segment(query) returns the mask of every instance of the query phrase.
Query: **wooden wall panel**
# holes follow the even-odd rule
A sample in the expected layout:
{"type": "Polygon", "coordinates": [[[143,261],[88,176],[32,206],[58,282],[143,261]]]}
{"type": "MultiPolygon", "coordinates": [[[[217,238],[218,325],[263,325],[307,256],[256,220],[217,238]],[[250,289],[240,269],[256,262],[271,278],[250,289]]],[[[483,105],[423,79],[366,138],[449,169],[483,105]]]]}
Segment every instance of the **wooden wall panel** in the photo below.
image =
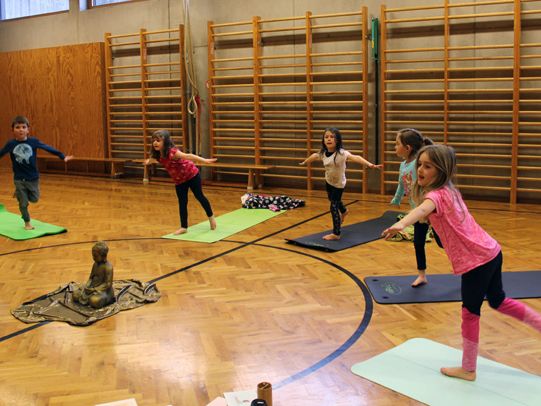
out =
{"type": "MultiPolygon", "coordinates": [[[[0,83],[0,142],[2,146],[11,136],[11,119],[17,115],[24,115],[28,117],[32,126],[31,134],[68,154],[87,157],[107,157],[104,119],[103,80],[103,42],[49,48],[0,53],[0,72],[4,78],[0,83]]],[[[2,166],[6,165],[6,160],[2,159],[2,166]]]]}
{"type": "Polygon", "coordinates": [[[539,202],[541,198],[541,135],[539,118],[541,109],[541,45],[539,41],[541,10],[541,1],[519,0],[488,1],[469,3],[458,0],[445,0],[439,5],[431,4],[388,9],[382,5],[381,20],[381,78],[380,129],[381,161],[385,165],[381,175],[381,194],[395,192],[400,161],[394,150],[396,131],[402,128],[414,127],[437,143],[445,143],[456,149],[458,163],[458,185],[466,196],[507,200],[511,203],[524,202],[539,202]]]}

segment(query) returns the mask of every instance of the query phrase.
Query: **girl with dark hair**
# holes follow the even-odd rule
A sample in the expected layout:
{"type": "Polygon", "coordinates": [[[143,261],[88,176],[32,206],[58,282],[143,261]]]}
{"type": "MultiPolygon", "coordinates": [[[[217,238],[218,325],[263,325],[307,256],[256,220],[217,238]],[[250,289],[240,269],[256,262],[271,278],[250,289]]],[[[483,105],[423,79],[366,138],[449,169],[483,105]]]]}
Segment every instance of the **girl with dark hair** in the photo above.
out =
{"type": "MultiPolygon", "coordinates": [[[[398,131],[395,142],[395,151],[398,156],[404,160],[400,165],[397,190],[391,202],[392,205],[400,205],[401,201],[404,196],[408,196],[411,209],[416,208],[411,194],[413,185],[417,178],[416,173],[416,160],[417,154],[423,146],[433,144],[431,139],[423,136],[418,130],[412,128],[404,129],[398,131]]],[[[425,249],[426,237],[429,227],[428,223],[424,222],[416,222],[414,225],[414,244],[418,273],[418,278],[410,285],[414,288],[422,286],[428,283],[426,275],[426,258],[425,249]]]]}
{"type": "Polygon", "coordinates": [[[502,282],[502,255],[501,248],[497,241],[478,225],[465,204],[459,191],[455,188],[453,181],[456,174],[456,158],[453,148],[443,145],[430,145],[421,149],[417,159],[417,180],[413,189],[413,199],[419,205],[401,220],[383,231],[382,235],[389,238],[401,231],[406,227],[422,219],[428,219],[440,237],[455,274],[461,276],[463,353],[461,366],[441,368],[441,374],[470,381],[476,380],[476,368],[478,351],[481,307],[486,296],[491,308],[522,321],[541,332],[541,315],[521,302],[506,297],[502,282]]]}
{"type": "Polygon", "coordinates": [[[156,163],[161,163],[165,168],[174,182],[179,205],[180,224],[180,228],[173,233],[176,235],[182,234],[187,232],[188,224],[188,213],[187,209],[188,199],[188,190],[190,189],[203,208],[209,220],[210,227],[213,231],[216,227],[216,223],[210,203],[203,193],[201,177],[199,171],[193,162],[209,163],[216,162],[215,158],[209,159],[203,158],[193,154],[184,153],[175,147],[168,130],[156,130],[152,136],[152,144],[150,154],[151,157],[145,162],[145,165],[156,163]]]}
{"type": "Polygon", "coordinates": [[[347,214],[347,210],[342,201],[342,196],[346,183],[345,171],[347,161],[357,162],[370,168],[381,168],[383,165],[376,165],[368,161],[359,155],[355,155],[344,149],[342,143],[342,137],[338,128],[327,128],[324,133],[322,139],[322,146],[319,152],[312,154],[299,165],[305,165],[317,160],[322,160],[325,168],[325,175],[327,195],[330,202],[330,210],[332,217],[333,229],[332,233],[324,236],[323,239],[328,240],[340,240],[341,226],[347,214]]]}

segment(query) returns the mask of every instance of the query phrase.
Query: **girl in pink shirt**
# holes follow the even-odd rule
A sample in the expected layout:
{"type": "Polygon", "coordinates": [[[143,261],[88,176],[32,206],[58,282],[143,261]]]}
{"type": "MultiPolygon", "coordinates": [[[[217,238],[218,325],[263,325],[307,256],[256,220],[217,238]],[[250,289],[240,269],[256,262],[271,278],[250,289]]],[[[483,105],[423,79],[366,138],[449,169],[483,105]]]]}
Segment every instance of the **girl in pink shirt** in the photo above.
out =
{"type": "Polygon", "coordinates": [[[206,159],[193,154],[187,154],[182,152],[176,148],[167,130],[158,130],[153,133],[152,140],[151,157],[144,163],[147,165],[160,162],[165,168],[174,182],[177,196],[179,203],[180,228],[173,233],[176,235],[182,234],[187,232],[188,224],[188,214],[187,210],[188,198],[188,190],[190,189],[203,208],[209,220],[210,227],[213,231],[216,227],[216,223],[210,203],[203,193],[200,172],[193,162],[212,163],[218,159],[206,159]]]}
{"type": "Polygon", "coordinates": [[[417,162],[417,180],[413,189],[413,196],[418,206],[400,221],[382,232],[384,237],[389,238],[415,222],[427,218],[438,234],[452,265],[454,274],[461,275],[463,355],[461,367],[440,368],[444,375],[472,381],[476,379],[476,364],[478,352],[480,309],[486,296],[491,307],[503,313],[514,317],[530,325],[541,332],[541,315],[522,303],[506,297],[502,284],[502,255],[500,245],[477,224],[469,212],[458,190],[454,187],[452,180],[456,173],[456,158],[453,148],[443,145],[431,145],[420,149],[417,162]]]}

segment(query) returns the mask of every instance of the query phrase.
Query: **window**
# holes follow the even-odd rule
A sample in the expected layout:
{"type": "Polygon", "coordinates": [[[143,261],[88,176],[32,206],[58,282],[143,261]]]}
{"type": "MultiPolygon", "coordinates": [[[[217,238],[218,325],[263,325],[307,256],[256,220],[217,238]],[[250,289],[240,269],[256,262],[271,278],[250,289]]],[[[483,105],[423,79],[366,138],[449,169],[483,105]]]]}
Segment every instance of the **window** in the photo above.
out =
{"type": "Polygon", "coordinates": [[[98,6],[116,3],[118,3],[130,1],[131,0],[92,0],[91,2],[91,6],[98,6]]]}
{"type": "Polygon", "coordinates": [[[38,1],[32,0],[0,0],[0,19],[5,20],[31,16],[49,13],[65,11],[69,11],[69,0],[42,0],[38,1]]]}

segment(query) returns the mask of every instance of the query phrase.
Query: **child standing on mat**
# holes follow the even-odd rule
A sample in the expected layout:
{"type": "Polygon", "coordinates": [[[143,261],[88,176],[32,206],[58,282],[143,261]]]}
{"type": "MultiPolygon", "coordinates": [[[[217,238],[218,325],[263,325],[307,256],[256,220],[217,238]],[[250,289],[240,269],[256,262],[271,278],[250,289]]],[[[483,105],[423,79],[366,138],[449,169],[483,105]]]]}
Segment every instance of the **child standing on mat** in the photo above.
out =
{"type": "Polygon", "coordinates": [[[54,155],[67,162],[73,157],[71,156],[66,156],[61,152],[29,135],[30,124],[28,119],[23,116],[16,116],[12,121],[11,125],[14,138],[6,143],[0,151],[0,158],[9,152],[11,160],[14,178],[15,194],[19,204],[19,209],[25,224],[23,229],[30,230],[34,229],[31,223],[30,215],[28,210],[29,202],[36,203],[39,199],[40,195],[39,178],[39,172],[37,166],[37,149],[42,149],[54,155]]]}
{"type": "Polygon", "coordinates": [[[202,182],[199,170],[193,162],[209,163],[216,162],[215,158],[209,159],[203,158],[193,154],[184,153],[175,147],[168,130],[158,130],[153,133],[152,138],[151,157],[145,161],[145,165],[159,162],[164,166],[172,179],[173,179],[179,204],[180,228],[173,233],[176,235],[182,234],[187,232],[188,224],[188,213],[187,209],[188,199],[188,190],[190,189],[205,211],[210,223],[210,229],[214,230],[216,227],[216,223],[210,203],[203,193],[202,188],[202,182]]]}
{"type": "Polygon", "coordinates": [[[456,160],[454,150],[446,145],[432,145],[421,148],[417,160],[417,181],[413,189],[413,197],[418,206],[400,221],[383,231],[382,235],[388,238],[402,231],[405,227],[423,219],[428,219],[441,238],[443,245],[452,265],[454,274],[461,275],[463,355],[461,367],[440,368],[444,375],[472,381],[476,379],[476,368],[479,340],[479,324],[481,307],[486,296],[491,307],[505,314],[521,320],[541,332],[541,315],[521,302],[506,297],[502,284],[502,254],[500,245],[477,224],[465,205],[460,193],[454,186],[452,181],[456,173],[456,160]]]}
{"type": "Polygon", "coordinates": [[[318,153],[314,153],[304,160],[300,165],[308,164],[316,160],[322,160],[325,168],[325,175],[327,195],[330,202],[330,209],[333,225],[333,232],[324,236],[323,239],[328,240],[340,240],[341,226],[348,212],[342,201],[342,196],[346,183],[346,178],[345,173],[347,160],[359,163],[371,168],[381,168],[383,165],[376,165],[368,161],[359,155],[355,155],[344,149],[342,143],[342,137],[340,131],[336,128],[329,128],[325,130],[322,139],[322,145],[321,149],[318,153]]]}
{"type": "MultiPolygon", "coordinates": [[[[390,204],[399,206],[404,195],[408,196],[411,209],[416,208],[411,193],[413,185],[416,180],[416,157],[419,150],[426,145],[432,145],[433,143],[429,138],[425,137],[418,131],[412,128],[398,130],[395,143],[395,151],[398,156],[405,160],[400,163],[398,186],[395,194],[390,204]]],[[[414,246],[418,272],[418,276],[411,286],[415,288],[425,285],[428,281],[426,275],[426,258],[425,249],[426,237],[429,227],[428,222],[417,222],[414,225],[414,246]]]]}

